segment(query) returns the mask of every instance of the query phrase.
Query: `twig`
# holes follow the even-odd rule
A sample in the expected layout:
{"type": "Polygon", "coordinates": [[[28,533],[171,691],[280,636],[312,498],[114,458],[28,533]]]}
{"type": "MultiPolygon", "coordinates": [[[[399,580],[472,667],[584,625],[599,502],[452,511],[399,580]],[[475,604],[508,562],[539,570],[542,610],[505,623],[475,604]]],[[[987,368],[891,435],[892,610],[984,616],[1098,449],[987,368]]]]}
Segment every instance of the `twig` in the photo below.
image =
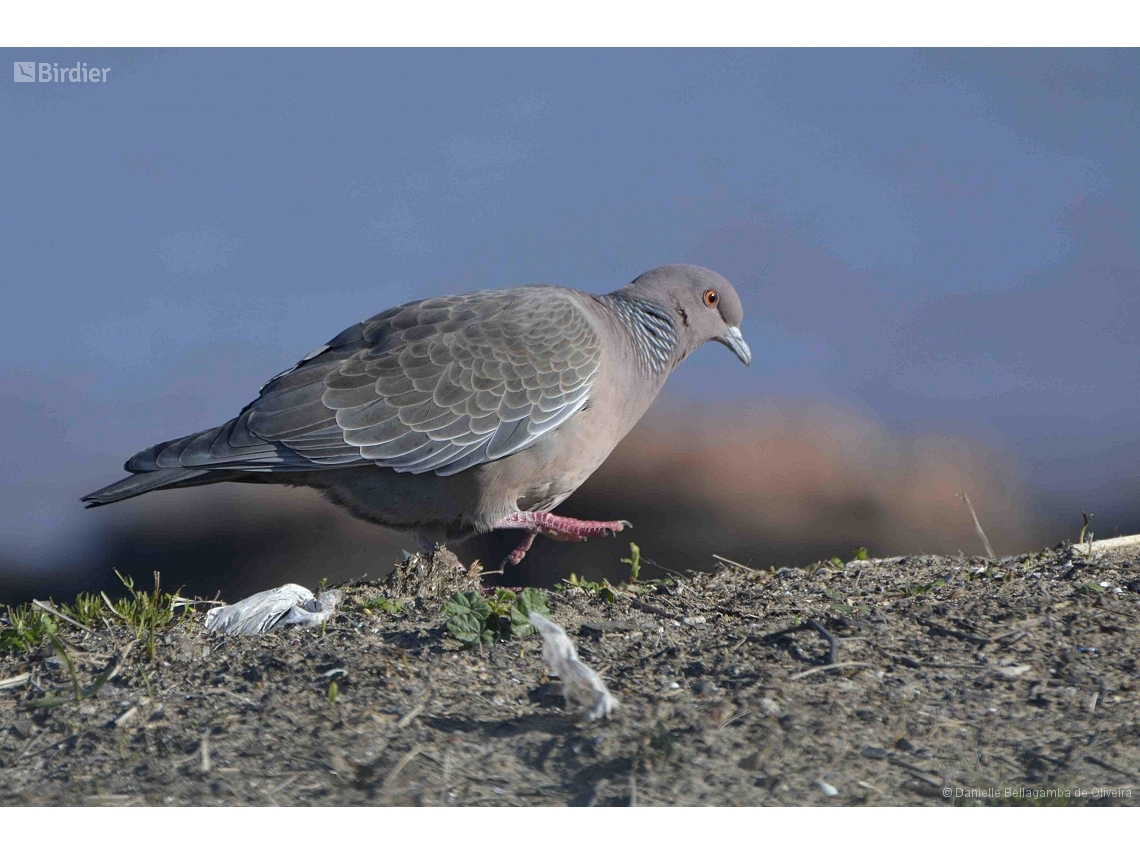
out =
{"type": "Polygon", "coordinates": [[[996,560],[996,555],[982,527],[971,503],[967,493],[963,492],[960,495],[963,499],[973,519],[977,532],[985,547],[989,559],[996,560]]]}
{"type": "Polygon", "coordinates": [[[829,665],[836,665],[838,658],[838,643],[836,639],[823,625],[813,618],[804,622],[766,635],[759,638],[760,643],[770,644],[787,635],[806,630],[813,630],[819,634],[823,640],[828,641],[829,649],[825,662],[829,665]]]}
{"type": "Polygon", "coordinates": [[[1017,635],[1026,629],[1031,628],[1046,622],[1047,617],[1042,617],[1019,622],[1014,628],[1000,634],[991,637],[989,641],[995,642],[1017,635]]]}
{"type": "Polygon", "coordinates": [[[83,624],[56,610],[46,603],[33,599],[32,604],[34,607],[70,624],[86,632],[90,632],[90,627],[83,624]]]}
{"type": "Polygon", "coordinates": [[[635,597],[629,601],[632,606],[646,612],[670,619],[675,619],[674,615],[668,611],[659,607],[645,602],[635,597]]]}
{"type": "Polygon", "coordinates": [[[927,772],[894,756],[888,756],[887,760],[891,764],[904,770],[916,778],[933,787],[942,787],[942,781],[931,778],[927,772]]]}
{"type": "Polygon", "coordinates": [[[448,781],[450,774],[453,752],[453,748],[449,744],[445,754],[440,789],[440,795],[439,800],[441,804],[446,804],[446,792],[448,781]]]}
{"type": "Polygon", "coordinates": [[[396,723],[397,729],[402,729],[420,714],[425,708],[426,701],[422,701],[415,706],[401,717],[396,723]]]}
{"type": "Polygon", "coordinates": [[[1092,755],[1085,755],[1083,759],[1087,762],[1091,763],[1099,767],[1112,772],[1116,774],[1124,776],[1125,780],[1132,777],[1131,773],[1125,771],[1115,766],[1092,755]]]}
{"type": "Polygon", "coordinates": [[[396,779],[410,761],[420,753],[423,748],[422,743],[417,743],[401,758],[393,769],[385,778],[383,785],[383,789],[387,789],[396,779]]]}
{"type": "Polygon", "coordinates": [[[216,694],[225,695],[244,704],[249,707],[256,710],[260,709],[259,705],[255,702],[236,693],[223,688],[213,688],[205,690],[205,694],[216,694]]]}
{"type": "Polygon", "coordinates": [[[299,773],[287,776],[286,776],[285,780],[271,788],[265,791],[266,795],[271,797],[296,781],[300,777],[299,773]]]}
{"type": "Polygon", "coordinates": [[[795,681],[810,676],[814,674],[848,667],[867,668],[873,668],[874,664],[869,662],[853,661],[849,661],[819,666],[796,674],[789,677],[789,681],[795,681]]]}
{"type": "Polygon", "coordinates": [[[209,742],[209,731],[204,731],[200,743],[200,753],[201,757],[200,770],[203,774],[209,773],[211,769],[211,760],[209,742]]]}
{"type": "Polygon", "coordinates": [[[0,680],[0,689],[15,688],[31,681],[31,672],[26,672],[12,677],[0,680]]]}
{"type": "Polygon", "coordinates": [[[744,570],[752,572],[756,569],[747,566],[747,565],[740,563],[714,553],[713,557],[725,564],[744,570]]]}

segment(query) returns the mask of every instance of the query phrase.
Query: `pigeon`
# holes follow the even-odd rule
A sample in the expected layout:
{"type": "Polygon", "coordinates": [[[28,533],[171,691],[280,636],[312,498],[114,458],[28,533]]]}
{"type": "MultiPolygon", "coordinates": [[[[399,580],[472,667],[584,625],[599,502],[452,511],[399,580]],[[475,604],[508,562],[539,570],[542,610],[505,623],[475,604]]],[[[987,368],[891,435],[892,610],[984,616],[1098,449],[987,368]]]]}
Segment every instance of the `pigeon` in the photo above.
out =
{"type": "Polygon", "coordinates": [[[632,529],[630,522],[577,520],[551,513],[593,473],[649,407],[672,371],[701,344],[720,341],[747,366],[752,354],[741,332],[742,302],[727,278],[694,265],[669,265],[648,271],[610,294],[596,295],[553,285],[530,285],[424,299],[384,311],[349,328],[262,386],[258,397],[235,418],[215,428],[160,443],[136,454],[124,466],[132,475],[83,498],[88,507],[106,505],[153,491],[225,482],[282,484],[313,487],[360,519],[414,534],[422,549],[496,530],[519,530],[523,538],[504,563],[519,564],[538,535],[570,543],[632,529]]]}

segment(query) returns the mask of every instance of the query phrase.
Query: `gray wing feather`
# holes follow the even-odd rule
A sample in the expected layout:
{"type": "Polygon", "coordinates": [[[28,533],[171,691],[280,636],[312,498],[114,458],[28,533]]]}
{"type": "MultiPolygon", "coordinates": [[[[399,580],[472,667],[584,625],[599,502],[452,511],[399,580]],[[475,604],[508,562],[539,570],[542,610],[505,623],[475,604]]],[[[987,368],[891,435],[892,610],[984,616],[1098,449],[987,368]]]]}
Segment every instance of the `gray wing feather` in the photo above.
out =
{"type": "Polygon", "coordinates": [[[353,327],[269,382],[240,418],[209,433],[176,441],[158,453],[159,465],[289,469],[372,462],[401,472],[449,474],[517,452],[561,424],[584,406],[599,365],[601,348],[595,328],[570,295],[555,288],[527,287],[426,300],[390,310],[353,327]],[[236,439],[245,444],[230,448],[236,439]]]}
{"type": "Polygon", "coordinates": [[[389,310],[350,328],[265,384],[258,398],[236,418],[217,428],[154,446],[130,459],[126,469],[136,474],[186,468],[251,472],[298,471],[371,462],[400,472],[450,474],[517,452],[564,422],[585,405],[600,362],[601,349],[596,329],[568,292],[548,287],[525,287],[426,300],[389,310]]]}

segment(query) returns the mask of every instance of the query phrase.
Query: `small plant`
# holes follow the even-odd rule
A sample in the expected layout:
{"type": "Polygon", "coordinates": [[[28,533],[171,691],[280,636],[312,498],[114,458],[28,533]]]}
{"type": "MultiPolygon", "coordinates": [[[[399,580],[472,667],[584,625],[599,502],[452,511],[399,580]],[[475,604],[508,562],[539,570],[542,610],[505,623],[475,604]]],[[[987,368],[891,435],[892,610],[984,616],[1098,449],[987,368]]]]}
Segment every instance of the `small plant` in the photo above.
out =
{"type": "Polygon", "coordinates": [[[902,599],[929,594],[936,590],[941,588],[944,584],[942,580],[936,580],[929,583],[922,584],[908,585],[895,591],[894,594],[897,598],[902,599]]]}
{"type": "Polygon", "coordinates": [[[1082,512],[1083,524],[1079,536],[1078,543],[1081,545],[1085,545],[1086,541],[1086,535],[1088,538],[1088,543],[1091,544],[1092,540],[1092,533],[1088,531],[1089,527],[1094,516],[1092,513],[1082,512]]]}
{"type": "Polygon", "coordinates": [[[100,593],[103,601],[113,614],[134,631],[136,640],[144,640],[151,660],[155,660],[155,632],[169,626],[176,621],[175,609],[187,603],[178,595],[161,592],[159,572],[154,573],[154,593],[136,590],[133,579],[124,576],[116,570],[116,574],[131,596],[113,602],[105,593],[100,593]]]}
{"type": "Polygon", "coordinates": [[[28,654],[41,647],[47,640],[47,632],[55,632],[55,624],[46,614],[28,605],[7,607],[7,612],[0,625],[0,652],[10,651],[28,654]]]}
{"type": "MultiPolygon", "coordinates": [[[[627,596],[643,591],[651,591],[669,584],[667,580],[655,579],[640,580],[643,558],[639,546],[635,543],[630,543],[630,557],[620,559],[621,563],[630,565],[629,582],[619,582],[616,587],[604,578],[601,582],[594,582],[571,573],[563,582],[555,584],[555,590],[577,589],[598,597],[606,602],[613,603],[617,596],[627,596]]],[[[654,563],[646,559],[649,564],[654,563]]]]}
{"type": "Polygon", "coordinates": [[[59,607],[61,611],[78,622],[90,628],[103,618],[105,613],[103,601],[97,594],[80,593],[73,604],[64,604],[59,607]]]}
{"type": "Polygon", "coordinates": [[[489,600],[477,592],[457,592],[445,603],[444,610],[450,617],[447,623],[447,629],[454,637],[468,644],[488,646],[511,637],[523,637],[536,631],[527,618],[531,611],[547,616],[550,612],[545,593],[535,589],[526,589],[518,595],[504,588],[497,588],[489,600]]]}
{"type": "Polygon", "coordinates": [[[858,547],[853,553],[852,561],[864,561],[869,560],[868,550],[864,547],[858,547]]]}
{"type": "Polygon", "coordinates": [[[622,563],[626,563],[630,565],[630,573],[629,584],[633,585],[637,583],[640,574],[641,564],[641,560],[640,549],[637,543],[631,542],[630,547],[631,557],[620,559],[622,563]]]}
{"type": "Polygon", "coordinates": [[[853,614],[857,612],[868,612],[870,608],[866,605],[861,603],[853,603],[844,594],[825,588],[823,591],[824,596],[831,601],[829,607],[844,614],[853,614]]]}
{"type": "Polygon", "coordinates": [[[387,612],[388,614],[395,615],[403,612],[404,604],[399,601],[380,596],[361,603],[361,607],[364,611],[369,612],[379,610],[387,612]]]}
{"type": "Polygon", "coordinates": [[[572,572],[569,577],[562,582],[555,584],[555,590],[577,589],[598,597],[610,603],[614,602],[615,596],[613,587],[607,581],[594,582],[578,576],[572,572]]]}

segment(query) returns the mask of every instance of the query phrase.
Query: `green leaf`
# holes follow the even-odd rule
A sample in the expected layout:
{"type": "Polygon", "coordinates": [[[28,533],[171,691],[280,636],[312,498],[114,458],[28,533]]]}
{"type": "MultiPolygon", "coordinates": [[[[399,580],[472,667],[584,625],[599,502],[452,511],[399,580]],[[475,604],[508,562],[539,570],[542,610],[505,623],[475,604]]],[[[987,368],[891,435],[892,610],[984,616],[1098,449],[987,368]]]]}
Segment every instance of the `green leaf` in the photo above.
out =
{"type": "Polygon", "coordinates": [[[536,631],[528,617],[531,612],[535,612],[549,618],[551,614],[545,592],[535,589],[528,589],[524,590],[510,607],[511,635],[518,637],[524,637],[536,631]]]}
{"type": "Polygon", "coordinates": [[[482,644],[482,636],[485,630],[485,622],[470,611],[464,614],[455,615],[447,623],[447,630],[457,639],[468,644],[482,644]]]}
{"type": "Polygon", "coordinates": [[[852,560],[859,561],[868,560],[869,556],[867,551],[865,547],[860,547],[854,551],[852,560]]]}
{"type": "Polygon", "coordinates": [[[497,588],[493,597],[489,602],[489,607],[496,616],[507,617],[510,615],[512,604],[516,598],[515,594],[510,590],[503,588],[497,588]]]}
{"type": "Polygon", "coordinates": [[[445,605],[445,613],[454,616],[473,615],[482,620],[488,618],[492,613],[491,607],[478,592],[455,592],[445,605]]]}
{"type": "Polygon", "coordinates": [[[477,592],[456,592],[446,603],[443,610],[452,617],[447,624],[448,631],[459,640],[469,644],[486,645],[493,644],[497,635],[488,625],[488,619],[492,618],[493,611],[491,605],[477,592]]]}

